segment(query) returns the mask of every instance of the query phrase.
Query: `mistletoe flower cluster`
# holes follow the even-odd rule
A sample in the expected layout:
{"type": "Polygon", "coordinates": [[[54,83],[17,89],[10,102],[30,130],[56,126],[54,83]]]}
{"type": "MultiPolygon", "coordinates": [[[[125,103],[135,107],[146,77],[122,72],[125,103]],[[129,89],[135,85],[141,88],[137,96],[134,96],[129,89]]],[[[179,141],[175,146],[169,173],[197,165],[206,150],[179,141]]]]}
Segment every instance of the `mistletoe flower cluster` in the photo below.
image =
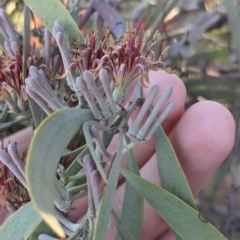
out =
{"type": "MultiPolygon", "coordinates": [[[[142,94],[142,87],[146,87],[149,82],[148,75],[149,71],[164,68],[161,58],[156,60],[152,48],[156,43],[159,32],[155,34],[149,48],[145,50],[146,31],[142,25],[139,33],[129,24],[125,33],[119,38],[114,41],[108,27],[98,45],[98,30],[93,31],[91,36],[86,38],[85,43],[71,41],[71,45],[77,48],[68,49],[68,43],[64,36],[64,28],[60,22],[56,20],[52,32],[57,44],[65,71],[60,77],[55,75],[53,79],[66,80],[65,88],[75,93],[79,104],[73,109],[79,121],[83,115],[82,130],[90,153],[83,156],[81,163],[84,167],[84,175],[87,183],[72,187],[70,183],[84,176],[80,173],[68,176],[63,166],[59,165],[57,172],[61,181],[55,179],[52,185],[52,202],[48,204],[49,209],[57,209],[66,213],[70,211],[72,202],[77,198],[88,195],[88,210],[81,224],[92,232],[90,224],[97,215],[98,208],[102,195],[101,178],[107,185],[110,181],[103,168],[108,164],[116,165],[113,167],[120,169],[121,156],[140,142],[147,142],[153,135],[158,127],[162,123],[175,107],[175,102],[168,102],[172,92],[172,87],[166,88],[153,108],[153,101],[158,96],[159,86],[153,86],[144,101],[142,94]],[[104,143],[104,132],[119,133],[117,153],[109,152],[104,143]],[[135,89],[135,97],[127,108],[121,106],[131,83],[138,80],[135,89]],[[130,127],[128,126],[129,118],[140,104],[141,109],[130,127]],[[114,128],[108,125],[114,120],[116,116],[120,121],[114,128]],[[146,121],[143,118],[151,111],[146,121]]],[[[45,112],[49,116],[55,111],[70,107],[61,100],[54,92],[46,78],[35,66],[30,66],[29,75],[26,79],[26,91],[45,112]]],[[[65,226],[71,226],[61,230],[61,224],[56,231],[62,238],[66,234],[70,236],[75,234],[78,226],[70,224],[56,212],[55,217],[55,223],[48,221],[45,214],[41,216],[51,225],[57,224],[58,220],[65,226]]],[[[32,198],[41,209],[41,203],[37,196],[37,188],[29,187],[29,191],[32,192],[32,198]]],[[[49,117],[50,121],[54,120],[54,125],[59,120],[55,117],[69,110],[71,115],[72,108],[59,111],[49,117]]],[[[36,159],[32,158],[31,154],[38,158],[40,156],[34,154],[35,149],[30,146],[30,157],[27,161],[34,164],[36,159]]],[[[111,191],[117,188],[118,177],[117,173],[111,182],[111,191]]],[[[36,180],[29,172],[28,180],[29,186],[36,180]]],[[[40,239],[47,239],[45,235],[40,235],[40,239]]],[[[55,158],[59,162],[59,155],[55,158]]],[[[86,235],[88,230],[83,230],[86,235]]]]}
{"type": "Polygon", "coordinates": [[[10,210],[15,211],[19,208],[25,203],[30,201],[27,190],[27,185],[25,177],[23,160],[20,156],[16,144],[9,143],[6,150],[0,150],[0,206],[5,210],[10,210]]]}
{"type": "Polygon", "coordinates": [[[7,103],[11,111],[18,112],[22,110],[27,110],[28,106],[26,102],[27,100],[27,93],[26,95],[24,80],[22,74],[22,68],[23,70],[21,52],[19,47],[21,44],[11,23],[6,13],[3,9],[0,9],[0,31],[4,38],[5,39],[1,47],[3,49],[3,53],[0,59],[0,100],[5,100],[7,103]]]}
{"type": "Polygon", "coordinates": [[[63,60],[66,72],[70,74],[68,82],[71,88],[76,91],[77,87],[74,78],[77,74],[83,76],[84,70],[89,70],[92,74],[94,79],[96,80],[101,69],[106,69],[108,72],[114,85],[113,98],[116,103],[122,103],[130,85],[133,81],[139,77],[139,80],[142,86],[146,87],[149,82],[148,75],[149,70],[165,69],[160,57],[159,59],[155,59],[155,55],[152,49],[158,38],[160,32],[156,32],[148,49],[144,51],[146,43],[145,41],[146,37],[146,30],[142,22],[141,27],[138,34],[131,24],[128,24],[126,31],[122,36],[115,40],[113,38],[110,32],[109,28],[106,29],[100,42],[97,45],[98,35],[98,30],[96,29],[92,32],[91,37],[87,36],[84,42],[72,42],[76,47],[76,49],[70,49],[71,57],[70,56],[66,46],[66,42],[63,36],[63,29],[60,23],[56,21],[53,32],[59,47],[63,60]]]}

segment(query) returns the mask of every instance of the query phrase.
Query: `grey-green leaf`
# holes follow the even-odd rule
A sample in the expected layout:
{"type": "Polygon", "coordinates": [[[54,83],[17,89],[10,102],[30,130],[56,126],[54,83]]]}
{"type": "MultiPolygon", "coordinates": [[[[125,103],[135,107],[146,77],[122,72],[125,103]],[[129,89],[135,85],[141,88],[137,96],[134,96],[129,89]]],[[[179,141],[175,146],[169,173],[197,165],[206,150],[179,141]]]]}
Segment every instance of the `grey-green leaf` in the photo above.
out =
{"type": "MultiPolygon", "coordinates": [[[[134,240],[133,236],[132,236],[125,224],[123,224],[123,223],[114,210],[111,211],[113,212],[111,212],[116,224],[118,230],[118,234],[122,237],[118,237],[118,239],[125,240],[134,240]]],[[[134,225],[133,223],[132,225],[134,225]]]]}
{"type": "MultiPolygon", "coordinates": [[[[172,193],[184,201],[192,207],[196,209],[195,202],[191,192],[191,190],[184,173],[180,165],[173,148],[168,138],[160,126],[155,133],[156,154],[157,158],[158,169],[161,181],[161,186],[166,190],[172,193]]],[[[177,239],[180,240],[181,238],[176,234],[177,239]]]]}
{"type": "Polygon", "coordinates": [[[27,240],[39,240],[38,238],[40,234],[47,234],[51,236],[56,236],[46,223],[43,221],[41,217],[40,216],[41,220],[32,233],[29,239],[27,240]]]}
{"type": "Polygon", "coordinates": [[[222,0],[225,8],[229,24],[232,31],[231,32],[232,36],[233,34],[233,39],[235,43],[237,55],[238,56],[238,60],[240,63],[240,33],[239,31],[240,19],[239,15],[238,10],[234,5],[233,0],[222,0]]]}
{"type": "Polygon", "coordinates": [[[93,240],[104,240],[105,238],[105,234],[110,217],[112,208],[113,206],[114,198],[118,180],[121,163],[122,155],[122,150],[123,134],[121,133],[119,134],[117,152],[113,160],[112,159],[112,163],[108,179],[109,184],[105,186],[101,200],[98,208],[97,215],[96,224],[94,233],[93,240]]]}
{"type": "Polygon", "coordinates": [[[169,192],[134,174],[125,169],[121,169],[121,172],[126,179],[130,182],[137,191],[155,210],[183,240],[204,240],[208,239],[215,240],[226,240],[226,238],[216,229],[209,223],[202,222],[197,211],[184,202],[179,198],[169,192]]]}
{"type": "Polygon", "coordinates": [[[36,129],[47,115],[46,114],[38,104],[29,96],[28,97],[28,102],[30,107],[34,122],[34,126],[36,129]]]}
{"type": "Polygon", "coordinates": [[[194,199],[189,185],[180,165],[176,155],[172,146],[168,138],[161,127],[159,127],[155,134],[156,153],[159,173],[161,181],[161,186],[166,190],[177,196],[177,197],[181,199],[191,206],[191,207],[196,208],[194,199]]]}
{"type": "Polygon", "coordinates": [[[54,184],[56,177],[56,170],[60,159],[67,146],[73,137],[85,121],[94,118],[90,110],[85,110],[77,108],[71,109],[70,108],[57,111],[44,120],[36,130],[33,138],[31,142],[28,155],[28,159],[26,167],[26,175],[28,184],[28,188],[32,200],[41,216],[45,221],[59,236],[64,237],[64,233],[59,223],[55,217],[54,210],[54,197],[55,193],[54,184]]]}
{"type": "Polygon", "coordinates": [[[33,206],[32,202],[29,202],[18,210],[18,211],[11,215],[7,220],[0,228],[0,239],[4,240],[5,239],[15,239],[28,240],[34,230],[37,226],[42,220],[42,219],[33,206]]]}
{"type": "Polygon", "coordinates": [[[82,41],[84,40],[84,37],[79,29],[77,25],[65,7],[59,0],[40,0],[42,1],[36,0],[24,0],[24,1],[28,6],[39,18],[47,29],[51,32],[52,32],[53,27],[56,20],[58,20],[63,24],[64,30],[64,34],[68,44],[69,47],[70,45],[70,38],[74,39],[78,39],[82,41]]]}
{"type": "MultiPolygon", "coordinates": [[[[142,227],[143,213],[143,199],[129,182],[130,181],[126,180],[123,204],[121,215],[121,221],[125,227],[126,225],[128,230],[131,234],[134,239],[139,239],[142,227]]],[[[132,149],[127,152],[128,160],[127,167],[129,171],[137,175],[140,175],[138,167],[134,157],[132,149]]],[[[120,240],[119,235],[116,240],[120,240]]]]}

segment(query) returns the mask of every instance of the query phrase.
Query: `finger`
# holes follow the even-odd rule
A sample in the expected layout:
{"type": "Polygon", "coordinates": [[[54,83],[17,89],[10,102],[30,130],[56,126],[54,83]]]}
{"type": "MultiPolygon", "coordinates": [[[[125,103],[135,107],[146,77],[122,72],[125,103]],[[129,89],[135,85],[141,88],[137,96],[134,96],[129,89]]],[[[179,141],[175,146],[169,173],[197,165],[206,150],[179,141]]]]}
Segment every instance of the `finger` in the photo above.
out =
{"type": "MultiPolygon", "coordinates": [[[[154,101],[154,106],[156,104],[159,98],[166,87],[171,86],[173,87],[173,94],[165,105],[173,100],[177,103],[175,108],[172,112],[163,123],[162,125],[167,134],[173,127],[183,114],[185,102],[186,94],[186,90],[184,85],[182,81],[177,76],[173,74],[169,74],[164,71],[150,71],[149,75],[150,83],[149,88],[143,88],[143,94],[144,98],[146,97],[150,88],[155,85],[159,85],[160,89],[159,93],[154,101]]],[[[136,157],[139,167],[142,167],[150,157],[154,154],[155,150],[154,141],[154,137],[147,143],[139,143],[134,147],[133,151],[136,157]]],[[[111,152],[115,152],[117,146],[117,142],[118,136],[114,136],[114,137],[108,149],[111,152]]],[[[128,124],[131,125],[133,120],[134,120],[140,109],[137,109],[133,114],[128,124]]],[[[122,162],[124,168],[126,165],[126,155],[124,154],[122,162]]],[[[131,98],[128,99],[133,99],[134,93],[133,93],[131,98]]]]}
{"type": "MultiPolygon", "coordinates": [[[[170,133],[170,138],[179,160],[182,166],[194,195],[196,195],[199,191],[209,179],[212,174],[227,156],[230,152],[233,146],[235,133],[235,123],[229,111],[221,105],[217,103],[209,101],[194,104],[183,116],[170,133]]],[[[167,229],[167,225],[151,207],[145,202],[144,207],[144,214],[142,239],[154,239],[167,229]]],[[[154,183],[155,184],[159,185],[160,183],[155,155],[153,155],[147,163],[141,168],[141,176],[154,183]]],[[[124,184],[118,187],[115,204],[115,209],[119,214],[122,205],[124,190],[124,184]]],[[[115,229],[111,229],[110,233],[111,238],[114,234],[115,229]]]]}
{"type": "MultiPolygon", "coordinates": [[[[156,104],[157,100],[161,94],[167,86],[173,86],[173,93],[169,101],[173,100],[177,102],[177,106],[173,111],[168,117],[163,125],[164,129],[168,131],[173,127],[182,115],[184,108],[185,101],[186,95],[186,90],[184,85],[181,80],[177,76],[173,74],[169,74],[164,71],[159,71],[155,72],[150,70],[149,77],[151,83],[149,87],[143,91],[144,97],[146,97],[149,89],[155,85],[159,85],[160,89],[157,98],[154,102],[156,104]]],[[[140,169],[154,153],[155,149],[153,138],[147,144],[143,144],[139,143],[138,145],[134,147],[133,151],[138,162],[139,167],[140,169]]],[[[118,135],[115,135],[108,149],[111,152],[115,152],[117,148],[117,143],[118,135]]],[[[68,214],[70,220],[75,221],[80,215],[74,211],[73,211],[68,214]]],[[[74,202],[75,206],[80,206],[85,203],[85,199],[80,199],[74,202]]],[[[132,93],[132,96],[127,96],[125,104],[126,104],[133,99],[134,93],[132,93]]],[[[122,159],[122,166],[126,168],[126,153],[122,159]]],[[[120,175],[119,183],[125,179],[120,175]]],[[[130,121],[130,125],[131,124],[133,117],[130,121]]],[[[134,89],[134,86],[131,87],[134,89]]],[[[131,89],[128,91],[131,92],[131,89]]],[[[105,170],[108,171],[108,169],[105,170]]]]}
{"type": "Polygon", "coordinates": [[[12,213],[12,211],[8,211],[1,208],[0,211],[0,226],[3,224],[12,213]]]}
{"type": "Polygon", "coordinates": [[[83,216],[87,213],[88,207],[88,203],[87,196],[80,198],[76,200],[72,203],[70,211],[69,210],[67,218],[71,221],[75,223],[76,222],[80,221],[83,216]]]}
{"type": "Polygon", "coordinates": [[[195,196],[204,186],[214,172],[228,155],[230,152],[234,144],[235,134],[235,122],[230,112],[220,104],[212,101],[202,101],[190,108],[184,117],[174,129],[169,136],[176,153],[180,161],[182,167],[187,177],[193,192],[195,196]]]}

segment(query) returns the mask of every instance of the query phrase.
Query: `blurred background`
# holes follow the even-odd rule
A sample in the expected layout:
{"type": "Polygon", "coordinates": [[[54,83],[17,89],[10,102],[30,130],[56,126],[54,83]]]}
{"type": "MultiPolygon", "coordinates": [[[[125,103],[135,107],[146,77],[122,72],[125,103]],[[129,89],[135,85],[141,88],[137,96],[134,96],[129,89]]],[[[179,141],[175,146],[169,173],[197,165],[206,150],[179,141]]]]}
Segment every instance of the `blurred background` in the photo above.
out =
{"type": "MultiPolygon", "coordinates": [[[[139,1],[135,0],[113,0],[99,1],[110,6],[113,16],[112,20],[102,18],[104,14],[104,8],[91,9],[94,1],[74,0],[62,1],[82,30],[85,36],[97,27],[99,32],[98,41],[102,37],[104,29],[119,17],[117,13],[123,16],[126,21],[132,22],[137,29],[143,20],[148,33],[146,40],[146,47],[151,45],[151,36],[159,29],[160,35],[157,44],[153,47],[155,58],[159,58],[163,51],[162,59],[169,72],[174,71],[185,83],[187,90],[186,108],[199,101],[207,99],[216,101],[227,107],[232,113],[235,119],[237,127],[235,145],[231,153],[218,170],[207,187],[201,192],[197,200],[202,219],[210,222],[216,227],[229,239],[240,239],[240,135],[239,130],[240,106],[240,1],[226,0],[221,1],[215,0],[146,0],[139,1]]],[[[4,132],[5,136],[12,134],[30,125],[32,120],[30,116],[23,112],[18,113],[6,112],[3,103],[0,103],[0,132],[4,132]]],[[[20,38],[24,33],[24,18],[25,14],[23,1],[19,0],[4,1],[0,0],[1,7],[5,9],[20,38]]],[[[30,44],[36,57],[41,57],[44,45],[44,28],[38,18],[31,13],[30,22],[30,44]]],[[[3,59],[4,51],[0,50],[1,58],[1,67],[4,66],[3,59]]],[[[0,36],[0,44],[5,39],[0,36]]]]}

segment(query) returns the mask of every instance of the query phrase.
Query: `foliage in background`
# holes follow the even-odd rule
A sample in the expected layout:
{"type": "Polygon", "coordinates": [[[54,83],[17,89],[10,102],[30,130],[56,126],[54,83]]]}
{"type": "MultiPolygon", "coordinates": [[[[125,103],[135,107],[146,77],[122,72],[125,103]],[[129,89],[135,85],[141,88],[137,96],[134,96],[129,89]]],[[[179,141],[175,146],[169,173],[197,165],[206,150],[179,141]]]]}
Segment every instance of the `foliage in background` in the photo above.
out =
{"type": "MultiPolygon", "coordinates": [[[[48,235],[63,237],[68,234],[69,239],[85,238],[92,239],[103,239],[111,213],[118,227],[118,239],[138,239],[141,231],[144,198],[163,217],[175,232],[178,239],[225,239],[223,235],[234,240],[239,238],[239,217],[236,204],[240,182],[236,177],[237,170],[233,170],[239,161],[239,135],[237,131],[235,149],[218,171],[211,184],[200,196],[196,206],[188,184],[169,141],[161,128],[150,128],[141,140],[148,141],[150,132],[156,133],[157,148],[158,166],[162,184],[161,189],[139,177],[139,171],[131,149],[141,136],[136,134],[137,124],[127,131],[125,124],[132,112],[138,105],[137,99],[141,98],[141,88],[138,84],[135,98],[128,109],[122,109],[119,105],[130,83],[139,76],[141,85],[147,84],[147,70],[165,68],[161,61],[156,61],[155,65],[149,62],[160,58],[164,49],[169,46],[161,59],[169,71],[175,71],[183,79],[188,91],[187,107],[194,103],[203,99],[215,100],[224,104],[233,112],[238,127],[239,117],[239,49],[239,5],[234,6],[231,0],[216,1],[184,0],[100,1],[50,1],[25,0],[25,1],[5,1],[0,10],[0,25],[1,39],[0,91],[1,102],[0,131],[9,134],[33,123],[36,131],[29,150],[26,174],[28,186],[25,179],[24,166],[15,146],[8,147],[8,151],[1,150],[0,158],[8,168],[2,167],[3,183],[9,178],[10,170],[18,178],[12,183],[20,190],[14,195],[16,199],[8,198],[4,199],[5,206],[16,212],[0,227],[0,239],[49,239],[48,235]],[[73,201],[87,195],[89,208],[80,224],[69,222],[65,217],[73,201]],[[121,217],[112,210],[114,195],[120,171],[127,178],[127,184],[121,217]],[[132,41],[136,43],[141,42],[134,54],[127,52],[127,57],[147,55],[129,69],[125,68],[123,43],[132,41]],[[106,149],[114,134],[119,133],[119,143],[115,153],[108,153],[106,149]],[[128,170],[120,169],[122,154],[128,154],[128,170]],[[198,217],[198,207],[202,216],[224,234],[222,235],[210,224],[203,223],[198,217]],[[225,192],[219,187],[225,184],[224,177],[231,183],[225,192]],[[131,26],[127,21],[132,22],[133,26],[142,30],[133,35],[131,26]],[[17,27],[24,27],[16,32],[9,19],[14,23],[21,22],[17,27]],[[106,122],[118,115],[117,121],[111,126],[106,122]],[[111,161],[110,175],[105,175],[103,168],[109,166],[111,161]],[[25,193],[23,202],[21,193],[29,191],[32,202],[25,193]],[[99,179],[105,180],[106,186],[102,190],[99,179]],[[169,179],[169,173],[173,168],[176,175],[169,179]],[[141,26],[143,18],[147,30],[146,34],[141,26]],[[15,168],[8,167],[11,162],[15,162],[15,168]],[[94,79],[99,93],[94,90],[94,79]],[[107,101],[101,103],[101,94],[107,101]],[[94,95],[95,102],[91,102],[91,94],[94,95]],[[103,161],[103,156],[108,158],[108,162],[103,161]],[[134,227],[129,223],[134,219],[134,227]],[[12,232],[16,227],[16,221],[18,231],[12,232]],[[89,95],[83,94],[89,90],[89,95]],[[119,53],[117,57],[112,53],[119,53]],[[158,30],[160,35],[154,33],[158,30]]],[[[14,190],[4,185],[4,193],[12,194],[14,190]]],[[[171,104],[166,111],[166,115],[158,121],[158,125],[175,105],[171,104]]],[[[167,89],[161,101],[171,95],[171,90],[167,89]]],[[[159,89],[153,88],[151,93],[155,94],[159,89]]],[[[146,100],[142,108],[148,109],[146,100]]]]}

